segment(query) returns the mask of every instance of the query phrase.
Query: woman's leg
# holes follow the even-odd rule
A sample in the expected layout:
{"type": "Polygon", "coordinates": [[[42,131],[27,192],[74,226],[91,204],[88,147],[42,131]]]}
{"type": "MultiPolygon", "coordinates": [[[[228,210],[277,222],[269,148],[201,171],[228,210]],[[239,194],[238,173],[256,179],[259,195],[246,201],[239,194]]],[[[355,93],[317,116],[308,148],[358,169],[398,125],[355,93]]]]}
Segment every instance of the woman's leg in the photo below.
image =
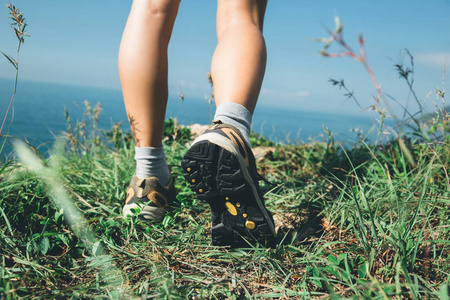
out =
{"type": "Polygon", "coordinates": [[[267,4],[267,0],[219,0],[217,12],[217,28],[218,44],[212,62],[211,70],[217,109],[214,119],[234,126],[239,129],[248,145],[251,126],[252,116],[260,91],[264,75],[266,63],[266,46],[262,32],[265,9],[267,4]]]}
{"type": "Polygon", "coordinates": [[[131,129],[137,146],[135,150],[136,174],[131,180],[127,193],[127,197],[123,210],[123,216],[133,215],[138,211],[139,218],[147,220],[160,220],[164,217],[167,207],[173,203],[176,194],[174,186],[166,160],[162,140],[163,128],[168,97],[168,65],[167,50],[173,27],[178,10],[180,0],[134,0],[128,20],[124,31],[119,53],[119,69],[125,105],[131,129]]]}
{"type": "Polygon", "coordinates": [[[126,110],[137,147],[158,147],[162,145],[162,136],[168,93],[168,67],[167,50],[178,9],[180,0],[134,0],[128,20],[122,38],[119,54],[119,70],[126,110]]]}
{"type": "Polygon", "coordinates": [[[266,63],[266,49],[262,31],[263,19],[267,1],[263,0],[218,0],[217,23],[218,44],[213,58],[211,71],[217,108],[215,120],[220,121],[206,131],[203,135],[196,139],[182,160],[184,175],[192,190],[197,193],[198,198],[210,203],[212,219],[211,233],[213,244],[234,247],[247,247],[251,244],[258,243],[269,246],[276,246],[276,234],[272,215],[265,207],[263,195],[258,182],[259,178],[254,157],[250,148],[249,137],[251,119],[261,87],[266,63]]]}
{"type": "Polygon", "coordinates": [[[214,86],[214,91],[217,107],[226,102],[233,102],[242,105],[251,113],[253,113],[259,94],[264,75],[266,64],[266,47],[264,38],[262,34],[264,14],[267,3],[267,0],[219,0],[217,11],[217,28],[218,44],[212,60],[211,73],[214,86]]]}

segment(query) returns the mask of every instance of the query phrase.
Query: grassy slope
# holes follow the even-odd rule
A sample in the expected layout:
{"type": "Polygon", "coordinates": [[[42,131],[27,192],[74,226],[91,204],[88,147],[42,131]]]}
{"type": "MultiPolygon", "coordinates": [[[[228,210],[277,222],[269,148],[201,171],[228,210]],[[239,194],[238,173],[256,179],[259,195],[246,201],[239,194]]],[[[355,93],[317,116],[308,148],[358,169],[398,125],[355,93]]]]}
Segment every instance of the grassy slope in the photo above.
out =
{"type": "MultiPolygon", "coordinates": [[[[229,250],[210,246],[208,206],[196,200],[184,181],[179,167],[173,167],[179,192],[177,209],[160,224],[148,224],[121,218],[121,209],[128,181],[133,173],[133,144],[129,135],[124,134],[117,126],[107,133],[86,133],[85,127],[71,130],[66,148],[55,151],[41,169],[29,170],[21,163],[13,162],[2,165],[0,186],[0,298],[122,297],[189,298],[217,298],[221,299],[263,297],[317,298],[321,297],[394,298],[437,298],[448,293],[450,241],[449,221],[450,186],[447,172],[450,152],[447,144],[413,144],[412,149],[418,166],[410,167],[396,143],[374,148],[360,144],[345,152],[331,141],[327,144],[314,143],[297,146],[275,145],[262,139],[253,139],[254,144],[273,147],[267,158],[260,162],[259,169],[268,179],[279,184],[275,187],[263,183],[267,205],[275,214],[280,243],[276,249],[229,250]],[[64,190],[88,222],[77,221],[73,228],[67,224],[68,218],[61,209],[64,190]]],[[[169,122],[167,126],[165,147],[170,164],[178,166],[190,140],[189,131],[169,122]]]]}

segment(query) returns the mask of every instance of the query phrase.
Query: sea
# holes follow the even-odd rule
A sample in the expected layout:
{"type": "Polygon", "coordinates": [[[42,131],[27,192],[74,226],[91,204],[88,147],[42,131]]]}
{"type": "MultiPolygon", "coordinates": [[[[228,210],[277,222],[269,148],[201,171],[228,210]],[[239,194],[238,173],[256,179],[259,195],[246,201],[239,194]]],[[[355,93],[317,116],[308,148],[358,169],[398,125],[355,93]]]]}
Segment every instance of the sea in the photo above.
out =
{"type": "MultiPolygon", "coordinates": [[[[26,140],[34,146],[39,148],[42,153],[50,149],[56,138],[62,136],[67,130],[67,122],[64,113],[67,109],[72,124],[82,120],[86,100],[94,107],[99,102],[102,108],[98,123],[98,127],[105,130],[110,129],[114,124],[121,123],[125,131],[130,131],[124,107],[121,90],[87,87],[19,80],[15,97],[1,134],[5,135],[10,124],[9,139],[18,138],[26,140]]],[[[364,115],[348,115],[336,113],[330,113],[303,111],[299,108],[279,108],[270,106],[258,105],[255,111],[253,119],[252,130],[276,142],[297,144],[312,141],[326,141],[328,136],[324,128],[328,128],[333,134],[334,139],[342,144],[349,145],[358,139],[358,134],[368,132],[374,125],[374,121],[364,115]]],[[[188,125],[196,123],[203,124],[210,124],[215,109],[214,105],[203,98],[192,98],[186,97],[183,102],[179,97],[171,96],[168,102],[166,118],[176,118],[180,124],[188,125]]],[[[13,80],[7,79],[0,79],[0,121],[3,121],[5,114],[13,92],[14,84],[13,80]]]]}

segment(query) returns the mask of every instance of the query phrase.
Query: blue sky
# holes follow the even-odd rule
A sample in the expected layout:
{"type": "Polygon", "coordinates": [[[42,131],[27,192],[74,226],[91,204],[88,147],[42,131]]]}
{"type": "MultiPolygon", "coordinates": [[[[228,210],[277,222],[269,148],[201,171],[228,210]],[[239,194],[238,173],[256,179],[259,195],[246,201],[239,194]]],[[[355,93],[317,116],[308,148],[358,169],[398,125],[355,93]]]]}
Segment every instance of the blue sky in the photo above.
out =
{"type": "MultiPolygon", "coordinates": [[[[344,37],[353,48],[357,49],[357,36],[362,33],[366,38],[366,52],[383,91],[404,102],[408,96],[407,87],[399,78],[392,65],[400,61],[406,47],[415,57],[415,86],[419,98],[425,99],[428,93],[437,87],[442,87],[444,64],[450,65],[450,0],[375,1],[333,0],[269,0],[264,30],[268,51],[268,65],[260,97],[260,105],[294,107],[302,110],[352,113],[360,110],[352,101],[346,100],[342,92],[328,82],[329,78],[344,79],[364,107],[370,105],[375,92],[368,76],[361,65],[349,58],[325,58],[318,55],[322,45],[313,39],[327,36],[325,28],[334,28],[334,17],[339,16],[344,27],[344,37]]],[[[29,80],[120,89],[117,65],[117,54],[122,33],[132,1],[116,0],[75,1],[59,0],[18,0],[11,2],[21,9],[29,24],[28,30],[29,36],[22,47],[20,62],[20,78],[29,80]]],[[[170,94],[175,97],[181,89],[187,98],[202,98],[211,91],[206,77],[216,43],[215,26],[216,0],[182,0],[169,51],[170,67],[169,80],[170,94]]],[[[9,24],[7,10],[0,7],[0,50],[9,54],[14,54],[17,43],[9,24]]],[[[14,70],[4,59],[0,59],[0,78],[13,78],[14,70]]]]}

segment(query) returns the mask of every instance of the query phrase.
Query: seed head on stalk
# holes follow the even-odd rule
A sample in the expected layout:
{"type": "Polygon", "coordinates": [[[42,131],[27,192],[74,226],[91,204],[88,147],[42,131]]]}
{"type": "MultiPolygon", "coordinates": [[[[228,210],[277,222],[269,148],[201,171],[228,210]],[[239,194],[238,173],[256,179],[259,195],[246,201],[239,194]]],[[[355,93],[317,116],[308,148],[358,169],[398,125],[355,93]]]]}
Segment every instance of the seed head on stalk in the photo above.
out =
{"type": "MultiPolygon", "coordinates": [[[[0,128],[0,135],[2,131],[7,117],[14,99],[16,92],[17,88],[19,65],[19,54],[21,45],[24,43],[24,37],[27,36],[26,31],[27,24],[26,24],[24,16],[20,13],[19,9],[10,3],[5,6],[9,11],[10,19],[12,19],[11,27],[12,27],[16,36],[18,40],[18,45],[17,50],[16,59],[9,55],[1,52],[8,61],[12,64],[15,69],[15,77],[13,94],[8,107],[4,118],[0,128]]],[[[1,145],[0,152],[3,148],[3,145],[1,145]]],[[[12,125],[12,119],[11,122],[12,125]]]]}

